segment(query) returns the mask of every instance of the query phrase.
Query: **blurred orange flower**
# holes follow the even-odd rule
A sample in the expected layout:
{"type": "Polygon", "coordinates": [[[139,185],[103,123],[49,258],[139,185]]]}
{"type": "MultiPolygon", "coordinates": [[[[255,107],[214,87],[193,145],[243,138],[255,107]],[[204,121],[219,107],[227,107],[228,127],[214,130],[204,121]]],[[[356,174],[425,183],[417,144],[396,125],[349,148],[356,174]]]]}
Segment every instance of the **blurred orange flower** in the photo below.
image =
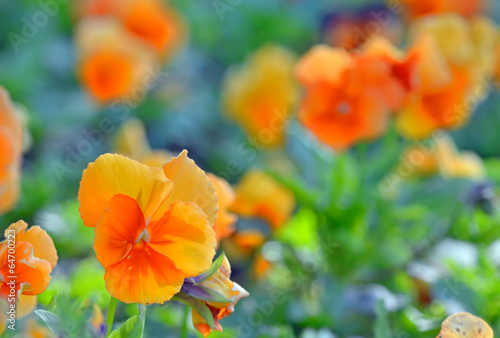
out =
{"type": "Polygon", "coordinates": [[[392,46],[390,42],[383,38],[378,37],[368,41],[358,53],[348,53],[342,49],[325,46],[316,46],[303,56],[296,67],[296,76],[306,89],[306,97],[301,108],[300,119],[319,139],[338,151],[343,151],[355,143],[362,140],[368,140],[379,137],[387,127],[391,111],[399,108],[415,86],[414,80],[413,59],[407,58],[400,52],[392,46]]]}
{"type": "Polygon", "coordinates": [[[221,239],[227,237],[233,233],[235,229],[234,224],[237,220],[237,216],[229,212],[228,209],[231,205],[235,199],[235,194],[232,188],[228,182],[221,177],[219,177],[213,174],[207,174],[215,189],[216,194],[218,199],[219,209],[217,219],[214,224],[214,229],[217,241],[219,242],[221,239]]]}
{"type": "Polygon", "coordinates": [[[447,318],[442,324],[442,328],[437,338],[458,338],[462,337],[467,338],[493,338],[494,334],[491,328],[484,320],[469,313],[457,313],[447,318]]]}
{"type": "Polygon", "coordinates": [[[260,231],[256,229],[245,229],[241,230],[238,230],[231,234],[222,244],[224,251],[231,257],[233,261],[236,260],[240,261],[248,258],[251,256],[265,243],[266,239],[265,235],[260,231]]]}
{"type": "Polygon", "coordinates": [[[115,140],[114,149],[115,152],[138,161],[152,167],[156,167],[161,168],[163,165],[171,160],[173,156],[170,152],[163,150],[152,150],[147,139],[145,127],[143,123],[138,118],[131,118],[124,123],[118,132],[115,140]]]}
{"type": "Polygon", "coordinates": [[[23,146],[23,130],[22,123],[16,112],[8,94],[4,88],[0,86],[0,178],[0,216],[13,208],[19,199],[20,191],[20,182],[21,166],[23,146]]]}
{"type": "Polygon", "coordinates": [[[412,28],[416,41],[410,53],[418,60],[420,85],[398,114],[396,123],[401,133],[408,138],[417,139],[427,138],[434,130],[441,128],[457,128],[466,123],[476,106],[485,99],[488,93],[488,82],[495,69],[495,46],[499,36],[498,29],[490,20],[482,17],[474,17],[469,21],[455,14],[444,14],[439,16],[424,18],[416,22],[412,28]]]}
{"type": "MultiPolygon", "coordinates": [[[[34,226],[27,230],[28,225],[22,220],[12,224],[6,229],[4,234],[6,238],[0,245],[0,261],[2,265],[0,267],[0,298],[8,304],[7,310],[15,309],[16,318],[24,317],[35,309],[37,302],[36,296],[44,291],[48,286],[51,279],[50,275],[58,260],[57,253],[52,240],[48,234],[38,226],[34,226]]],[[[2,315],[10,319],[10,313],[2,311],[2,315]]]]}
{"type": "Polygon", "coordinates": [[[180,15],[163,1],[159,0],[84,0],[76,2],[78,17],[87,16],[101,16],[105,15],[119,18],[123,25],[129,33],[139,38],[146,43],[160,55],[167,58],[173,55],[184,42],[186,34],[186,27],[180,15]]]}
{"type": "Polygon", "coordinates": [[[276,45],[266,45],[247,58],[245,64],[230,69],[226,74],[223,91],[223,102],[225,110],[228,116],[243,127],[246,132],[251,138],[252,143],[262,146],[279,146],[284,143],[286,122],[291,114],[297,97],[297,92],[292,73],[295,56],[288,50],[276,45]]]}
{"type": "MultiPolygon", "coordinates": [[[[224,303],[210,302],[206,302],[206,304],[212,313],[214,321],[214,326],[215,330],[222,332],[222,328],[219,322],[219,320],[230,315],[234,312],[234,307],[240,299],[247,297],[250,294],[238,284],[230,280],[231,272],[231,267],[228,259],[224,256],[222,263],[218,270],[209,278],[199,284],[203,288],[208,289],[224,297],[229,301],[224,303]]],[[[193,324],[196,329],[206,338],[212,330],[203,317],[193,310],[192,312],[193,324]]]]}
{"type": "Polygon", "coordinates": [[[288,190],[282,186],[266,173],[258,170],[251,170],[246,173],[236,188],[236,197],[230,208],[230,210],[242,216],[251,217],[260,217],[268,221],[273,229],[277,229],[287,221],[295,209],[296,204],[294,195],[288,190]]]}
{"type": "Polygon", "coordinates": [[[163,169],[150,167],[120,155],[112,154],[102,155],[83,172],[79,193],[80,213],[85,226],[95,228],[94,248],[98,259],[105,269],[106,288],[112,296],[126,303],[162,303],[168,300],[179,291],[185,278],[199,275],[210,267],[215,252],[216,240],[212,227],[218,212],[217,196],[213,186],[205,173],[187,155],[184,150],[180,155],[164,165],[163,169]]]}
{"type": "Polygon", "coordinates": [[[120,22],[112,18],[88,18],[80,22],[76,30],[76,41],[79,64],[79,74],[84,84],[92,95],[102,104],[114,99],[121,99],[134,103],[141,101],[146,92],[155,80],[158,72],[158,61],[153,51],[146,44],[128,34],[120,22]]]}
{"type": "Polygon", "coordinates": [[[411,0],[402,0],[402,2],[408,9],[412,17],[417,17],[452,12],[467,16],[483,11],[485,9],[486,1],[484,0],[417,0],[419,1],[411,0]]]}

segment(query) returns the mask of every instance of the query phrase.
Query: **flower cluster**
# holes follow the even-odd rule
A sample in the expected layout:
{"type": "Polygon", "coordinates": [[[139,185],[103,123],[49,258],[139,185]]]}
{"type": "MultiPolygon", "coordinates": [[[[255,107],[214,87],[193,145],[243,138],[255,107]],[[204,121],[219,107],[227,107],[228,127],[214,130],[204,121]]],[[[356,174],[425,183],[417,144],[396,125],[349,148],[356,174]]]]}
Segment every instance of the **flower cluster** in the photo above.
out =
{"type": "Polygon", "coordinates": [[[79,62],[78,73],[90,93],[101,103],[106,103],[111,100],[121,98],[134,103],[142,100],[144,96],[135,93],[147,91],[158,75],[161,62],[168,60],[175,54],[184,40],[185,32],[184,23],[176,11],[159,0],[129,0],[123,1],[93,0],[91,1],[77,1],[75,11],[80,21],[76,29],[76,45],[79,62]]]}

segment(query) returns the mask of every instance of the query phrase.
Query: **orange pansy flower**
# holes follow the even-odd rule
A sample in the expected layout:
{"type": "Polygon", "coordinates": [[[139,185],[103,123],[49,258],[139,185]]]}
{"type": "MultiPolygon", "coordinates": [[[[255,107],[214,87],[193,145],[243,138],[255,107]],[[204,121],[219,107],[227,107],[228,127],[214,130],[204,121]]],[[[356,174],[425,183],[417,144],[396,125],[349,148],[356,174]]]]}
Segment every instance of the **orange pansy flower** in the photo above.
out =
{"type": "Polygon", "coordinates": [[[442,324],[442,328],[439,334],[436,338],[493,338],[494,334],[491,328],[484,320],[469,313],[458,313],[448,317],[442,324]]]}
{"type": "Polygon", "coordinates": [[[232,188],[228,182],[221,177],[219,177],[213,174],[209,173],[208,176],[210,180],[214,186],[218,199],[219,209],[217,219],[214,224],[214,229],[216,237],[218,242],[223,238],[227,237],[233,233],[235,229],[234,224],[238,217],[234,214],[229,212],[228,209],[235,200],[235,194],[232,188]]]}
{"type": "Polygon", "coordinates": [[[185,26],[181,18],[173,8],[167,6],[163,1],[157,0],[128,0],[124,2],[123,6],[118,14],[123,21],[128,31],[144,40],[159,53],[163,55],[169,56],[176,52],[185,39],[185,26]]]}
{"type": "Polygon", "coordinates": [[[365,139],[372,139],[381,135],[387,127],[391,110],[399,108],[415,85],[412,67],[413,59],[407,59],[386,40],[382,38],[375,38],[366,43],[360,52],[349,54],[342,49],[323,46],[317,46],[304,55],[297,65],[296,70],[296,76],[306,89],[306,97],[301,108],[300,119],[319,139],[338,151],[343,151],[356,142],[365,139]]]}
{"type": "Polygon", "coordinates": [[[180,15],[163,1],[159,0],[82,0],[77,3],[77,16],[101,15],[113,16],[120,19],[127,31],[131,34],[137,37],[147,44],[159,54],[165,57],[170,57],[176,52],[185,40],[186,32],[186,27],[180,15]]]}
{"type": "Polygon", "coordinates": [[[493,74],[495,67],[494,56],[495,44],[499,36],[498,29],[490,20],[482,17],[477,17],[467,20],[455,14],[444,14],[438,16],[421,19],[413,24],[412,31],[416,41],[410,53],[417,59],[418,70],[421,81],[420,85],[414,92],[414,96],[408,100],[398,115],[396,123],[401,133],[408,138],[419,139],[427,137],[435,130],[441,128],[447,129],[460,127],[467,122],[475,107],[486,98],[487,92],[488,80],[493,74]]]}
{"type": "Polygon", "coordinates": [[[101,103],[105,103],[111,100],[121,98],[131,102],[137,102],[141,100],[151,83],[157,75],[158,61],[153,51],[146,45],[139,40],[129,35],[120,22],[112,18],[88,18],[79,23],[76,32],[76,40],[79,63],[79,75],[90,93],[101,103]]]}
{"type": "Polygon", "coordinates": [[[238,260],[239,261],[247,259],[251,256],[265,243],[266,239],[265,235],[260,231],[256,229],[245,229],[241,230],[238,230],[233,233],[224,241],[222,243],[223,250],[234,260],[238,260]]]}
{"type": "MultiPolygon", "coordinates": [[[[51,279],[50,275],[58,260],[57,253],[52,240],[48,234],[38,226],[34,226],[27,230],[28,225],[23,221],[19,221],[10,225],[5,231],[6,240],[0,243],[0,298],[8,304],[7,310],[15,306],[16,314],[18,318],[29,314],[36,306],[36,296],[44,291],[48,286],[51,279]]],[[[9,313],[2,313],[2,315],[9,317],[9,313]]]]}
{"type": "Polygon", "coordinates": [[[164,165],[163,169],[150,167],[120,155],[112,154],[102,155],[83,172],[79,193],[80,213],[85,226],[95,228],[94,248],[98,259],[105,269],[106,288],[112,296],[126,303],[162,303],[168,300],[179,291],[185,278],[198,275],[209,268],[215,252],[216,240],[212,227],[218,212],[217,196],[213,186],[205,173],[187,155],[184,150],[180,155],[164,165]]]}
{"type": "Polygon", "coordinates": [[[3,87],[0,86],[0,178],[0,215],[1,215],[12,209],[18,201],[20,193],[20,176],[23,146],[23,130],[22,123],[16,112],[8,94],[3,87]]]}
{"type": "MultiPolygon", "coordinates": [[[[222,328],[219,322],[220,319],[230,315],[234,312],[234,307],[240,299],[246,297],[250,294],[238,284],[230,280],[231,272],[231,267],[228,259],[224,257],[221,265],[217,271],[209,278],[199,284],[203,288],[208,289],[226,298],[229,302],[222,303],[212,302],[206,302],[206,304],[212,313],[214,321],[214,326],[215,330],[222,332],[222,328]]],[[[212,330],[203,317],[193,310],[192,312],[193,324],[196,329],[206,338],[212,330]]]]}
{"type": "Polygon", "coordinates": [[[173,156],[170,152],[163,150],[152,150],[147,139],[145,126],[138,118],[131,118],[123,124],[117,134],[115,141],[114,150],[115,152],[143,163],[151,167],[156,167],[161,168],[166,163],[171,160],[173,156]]]}
{"type": "Polygon", "coordinates": [[[402,2],[408,9],[412,17],[419,17],[428,15],[432,15],[450,12],[454,12],[463,15],[468,16],[483,11],[486,3],[485,0],[417,0],[419,1],[411,0],[402,0],[402,2]]]}
{"type": "Polygon", "coordinates": [[[285,136],[285,126],[295,104],[297,92],[292,73],[295,56],[285,48],[275,45],[267,45],[254,52],[243,65],[231,68],[226,74],[223,91],[223,102],[225,110],[228,116],[243,127],[246,132],[251,138],[252,142],[258,145],[271,147],[283,145],[285,136]]]}
{"type": "Polygon", "coordinates": [[[291,192],[283,187],[270,176],[264,172],[257,170],[253,170],[246,173],[236,188],[236,197],[230,208],[230,210],[240,215],[248,217],[260,217],[268,221],[273,229],[277,229],[290,217],[294,210],[296,205],[295,198],[291,192]]]}

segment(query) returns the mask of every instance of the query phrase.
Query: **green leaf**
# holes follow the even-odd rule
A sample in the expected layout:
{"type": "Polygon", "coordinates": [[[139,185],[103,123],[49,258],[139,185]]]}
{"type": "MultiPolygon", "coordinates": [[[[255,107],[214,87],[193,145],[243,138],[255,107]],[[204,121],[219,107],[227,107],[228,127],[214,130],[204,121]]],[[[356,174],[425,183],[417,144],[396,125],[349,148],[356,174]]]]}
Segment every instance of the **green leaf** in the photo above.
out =
{"type": "Polygon", "coordinates": [[[197,285],[201,283],[212,276],[214,273],[218,271],[223,261],[225,254],[223,253],[214,261],[209,269],[203,273],[193,278],[192,279],[194,284],[197,285]]]}
{"type": "Polygon", "coordinates": [[[375,338],[392,338],[392,334],[389,321],[387,312],[383,300],[378,300],[375,311],[377,316],[374,327],[375,338]]]}
{"type": "Polygon", "coordinates": [[[188,296],[180,292],[173,297],[172,300],[177,301],[183,303],[191,308],[195,311],[202,317],[212,330],[214,329],[214,321],[213,316],[211,312],[205,303],[201,301],[188,296]]]}
{"type": "Polygon", "coordinates": [[[130,318],[117,329],[112,332],[107,338],[141,338],[143,329],[143,323],[139,316],[136,315],[130,318]]]}
{"type": "Polygon", "coordinates": [[[43,310],[35,310],[34,312],[42,319],[54,335],[59,336],[63,334],[63,330],[61,328],[61,322],[59,317],[53,313],[49,311],[43,310]]]}

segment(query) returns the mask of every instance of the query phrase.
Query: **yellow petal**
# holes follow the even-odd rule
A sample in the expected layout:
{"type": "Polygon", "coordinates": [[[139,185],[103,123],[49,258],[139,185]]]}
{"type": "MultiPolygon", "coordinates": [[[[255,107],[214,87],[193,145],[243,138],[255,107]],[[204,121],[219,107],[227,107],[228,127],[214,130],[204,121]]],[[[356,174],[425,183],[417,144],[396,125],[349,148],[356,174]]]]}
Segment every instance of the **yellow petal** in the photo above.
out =
{"type": "Polygon", "coordinates": [[[80,186],[78,198],[80,202],[80,213],[85,226],[92,227],[96,226],[101,216],[104,212],[110,199],[117,194],[122,194],[130,197],[136,200],[147,222],[173,189],[173,184],[165,176],[162,170],[158,168],[151,168],[145,165],[120,155],[112,154],[104,154],[91,164],[84,170],[80,186]]]}
{"type": "Polygon", "coordinates": [[[207,270],[211,265],[215,252],[216,241],[215,234],[204,213],[198,206],[193,203],[187,203],[177,202],[172,204],[170,209],[161,219],[152,222],[148,225],[147,230],[150,239],[149,244],[154,250],[168,257],[174,262],[176,267],[184,272],[187,277],[193,277],[207,270]]]}
{"type": "Polygon", "coordinates": [[[35,310],[35,309],[37,305],[37,296],[29,295],[21,295],[18,302],[16,306],[16,314],[18,319],[19,319],[26,316],[35,310]]]}
{"type": "Polygon", "coordinates": [[[46,260],[50,263],[53,269],[57,265],[58,255],[52,239],[47,232],[38,226],[32,226],[27,232],[26,230],[28,226],[24,221],[21,220],[13,224],[4,232],[6,237],[13,229],[16,234],[16,242],[29,242],[33,247],[33,255],[38,258],[46,260]]]}
{"type": "Polygon", "coordinates": [[[173,189],[161,206],[153,216],[153,220],[159,220],[170,209],[170,205],[177,201],[186,202],[192,202],[202,209],[211,225],[215,222],[218,211],[218,200],[213,185],[208,178],[205,172],[196,165],[194,161],[187,156],[187,151],[183,150],[179,156],[174,158],[163,166],[164,175],[174,184],[173,189]]]}

